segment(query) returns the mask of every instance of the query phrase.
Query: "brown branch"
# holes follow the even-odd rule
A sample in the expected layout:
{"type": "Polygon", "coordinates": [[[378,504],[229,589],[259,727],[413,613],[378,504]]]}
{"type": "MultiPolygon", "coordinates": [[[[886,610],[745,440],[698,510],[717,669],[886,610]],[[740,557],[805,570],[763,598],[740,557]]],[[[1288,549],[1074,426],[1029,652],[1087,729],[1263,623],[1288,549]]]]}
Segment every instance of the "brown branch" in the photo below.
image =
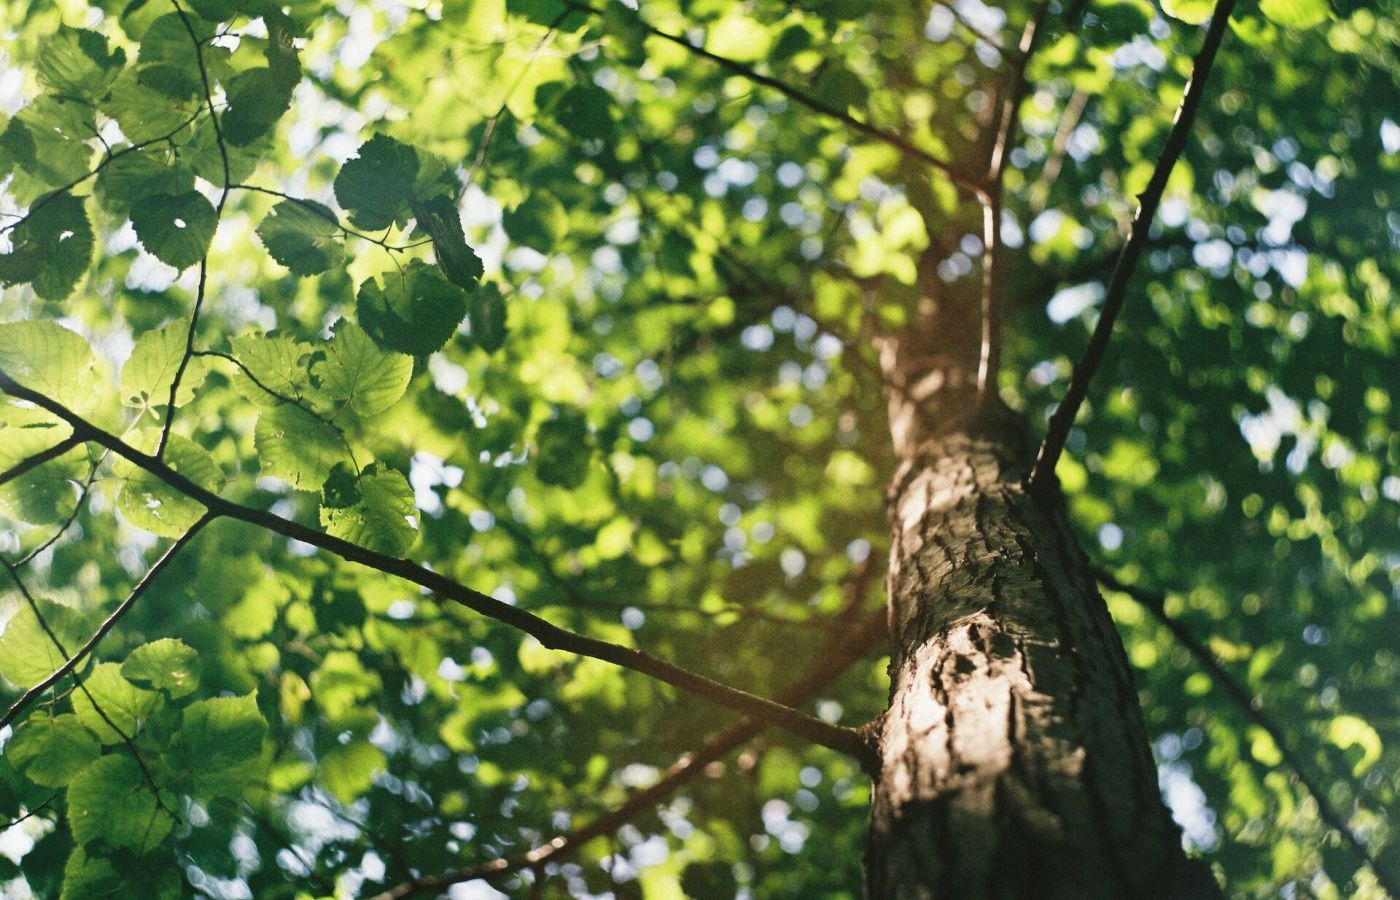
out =
{"type": "Polygon", "coordinates": [[[1056,464],[1078,411],[1086,395],[1089,383],[1101,363],[1115,323],[1124,303],[1127,286],[1146,244],[1151,225],[1173,168],[1184,150],[1217,52],[1225,34],[1235,0],[1217,0],[1208,29],[1162,152],[1146,189],[1141,196],[1138,210],[1107,287],[1103,307],[1088,346],[1075,368],[1066,395],[1052,415],[1030,478],[1032,486],[1052,483],[1056,464]]]}
{"type": "Polygon", "coordinates": [[[573,632],[410,561],[385,555],[270,513],[230,501],[193,482],[156,457],[140,452],[47,396],[23,386],[0,371],[0,390],[33,403],[67,421],[79,438],[99,444],[205,506],[211,516],[234,519],[325,550],[341,558],[417,584],[443,600],[450,601],[531,635],[547,648],[599,659],[649,676],[717,704],[783,728],[805,740],[866,760],[870,754],[863,734],[856,729],[833,725],[774,701],[729,686],[644,652],[573,632]]]}
{"type": "MultiPolygon", "coordinates": [[[[748,66],[691,43],[682,36],[657,29],[638,17],[639,27],[647,33],[680,46],[694,54],[715,63],[722,68],[756,84],[773,89],[785,97],[814,112],[835,120],[851,130],[890,146],[902,154],[925,164],[945,174],[958,186],[972,193],[978,193],[983,189],[981,184],[949,162],[895,134],[861,120],[779,79],[760,73],[748,66]]],[[[602,11],[577,0],[564,0],[564,6],[587,15],[602,15],[602,11]]]]}
{"type": "MultiPolygon", "coordinates": [[[[1188,651],[1222,691],[1253,723],[1267,733],[1278,749],[1282,759],[1316,802],[1320,816],[1327,825],[1345,837],[1359,857],[1371,868],[1377,880],[1392,897],[1400,898],[1400,879],[1385,870],[1359,835],[1348,826],[1344,816],[1332,806],[1322,785],[1309,775],[1295,751],[1291,749],[1282,729],[1262,711],[1253,695],[1226,670],[1206,646],[1192,635],[1183,624],[1165,613],[1165,594],[1151,592],[1123,582],[1106,569],[1094,568],[1094,576],[1106,587],[1126,595],[1141,605],[1172,634],[1176,641],[1188,651]]],[[[1339,776],[1348,782],[1354,795],[1359,796],[1361,792],[1344,776],[1339,776]]]]}
{"type": "Polygon", "coordinates": [[[4,485],[10,481],[22,476],[33,469],[65,454],[84,442],[74,434],[54,445],[40,452],[22,460],[0,474],[0,485],[4,485]]]}
{"type": "MultiPolygon", "coordinates": [[[[766,723],[747,717],[708,739],[701,748],[680,758],[667,769],[656,783],[634,794],[617,807],[589,823],[521,854],[499,858],[467,868],[398,885],[376,896],[373,900],[398,900],[425,892],[445,890],[450,885],[483,878],[498,878],[527,869],[537,870],[549,862],[560,860],[576,852],[590,840],[610,834],[629,821],[651,809],[683,787],[699,778],[709,764],[719,761],[762,731],[766,723]]],[[[843,640],[832,641],[815,667],[779,695],[784,702],[796,705],[809,699],[877,645],[885,634],[885,612],[882,608],[865,617],[855,631],[843,640]]]]}

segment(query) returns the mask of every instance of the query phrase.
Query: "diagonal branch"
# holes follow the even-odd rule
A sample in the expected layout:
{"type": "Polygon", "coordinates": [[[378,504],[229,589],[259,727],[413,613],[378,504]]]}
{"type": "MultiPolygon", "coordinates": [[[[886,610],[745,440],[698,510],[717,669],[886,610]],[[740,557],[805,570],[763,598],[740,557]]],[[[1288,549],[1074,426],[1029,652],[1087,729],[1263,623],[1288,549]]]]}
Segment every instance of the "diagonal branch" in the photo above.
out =
{"type": "Polygon", "coordinates": [[[99,444],[205,506],[211,516],[234,519],[319,548],[345,559],[417,584],[438,597],[508,625],[536,638],[543,646],[605,661],[649,676],[730,709],[783,728],[808,741],[867,761],[870,751],[864,733],[856,729],[834,725],[771,700],[729,686],[639,650],[575,633],[410,561],[385,555],[270,513],[230,501],[193,482],[156,457],[141,452],[43,394],[25,387],[0,371],[0,390],[35,404],[68,422],[79,438],[99,444]]]}
{"type": "MultiPolygon", "coordinates": [[[[561,860],[576,852],[590,840],[610,834],[629,821],[653,808],[680,789],[700,777],[708,765],[721,759],[756,736],[766,726],[763,722],[748,717],[713,735],[697,750],[682,757],[670,766],[656,783],[634,794],[616,808],[583,826],[518,855],[499,858],[467,868],[398,885],[376,896],[373,900],[398,900],[421,893],[443,891],[451,885],[484,878],[497,878],[527,869],[538,869],[549,862],[561,860]]],[[[784,702],[796,705],[809,699],[873,648],[885,635],[885,611],[881,609],[867,616],[847,638],[831,642],[826,651],[818,654],[821,661],[779,696],[784,702]]]]}
{"type": "MultiPolygon", "coordinates": [[[[722,68],[751,82],[774,90],[805,108],[834,120],[855,132],[883,143],[895,149],[905,156],[923,163],[945,174],[958,186],[972,193],[980,193],[983,185],[951,163],[916,145],[901,136],[854,117],[844,110],[831,105],[779,79],[763,74],[748,66],[691,43],[682,36],[655,28],[638,17],[639,27],[647,33],[680,46],[692,53],[716,64],[722,68]]],[[[563,5],[578,12],[594,16],[602,15],[602,11],[578,0],[564,0],[563,5]]]]}
{"type": "Polygon", "coordinates": [[[1122,309],[1128,283],[1147,242],[1150,228],[1172,170],[1185,148],[1217,52],[1224,36],[1235,0],[1217,0],[1208,29],[1167,139],[1147,187],[1143,194],[1127,240],[1118,258],[1106,292],[1103,307],[1087,348],[1075,368],[1065,396],[1052,415],[1030,478],[1032,486],[1046,484],[1051,478],[1078,410],[1085,398],[1089,384],[1103,358],[1115,321],[1122,309]]]}
{"type": "MultiPolygon", "coordinates": [[[[1332,806],[1322,785],[1309,775],[1298,756],[1290,747],[1281,728],[1259,708],[1250,692],[1224,668],[1207,647],[1194,637],[1183,624],[1165,613],[1165,595],[1126,584],[1106,569],[1094,568],[1094,575],[1105,587],[1127,595],[1150,612],[1196,660],[1210,677],[1253,723],[1268,734],[1278,749],[1283,760],[1318,805],[1319,815],[1327,825],[1345,837],[1359,857],[1371,868],[1377,880],[1392,897],[1400,898],[1400,879],[1382,867],[1363,839],[1349,827],[1343,815],[1332,806]]],[[[1353,794],[1359,796],[1360,792],[1352,785],[1353,794]]]]}
{"type": "MultiPolygon", "coordinates": [[[[66,660],[60,667],[40,682],[27,690],[0,718],[0,729],[12,723],[25,708],[72,671],[94,650],[96,646],[134,606],[156,578],[212,518],[206,515],[198,521],[166,550],[141,579],[122,602],[100,625],[86,643],[71,655],[63,650],[66,660]]],[[[56,646],[62,647],[54,637],[56,646]]]]}
{"type": "Polygon", "coordinates": [[[21,460],[0,474],[0,486],[14,479],[22,476],[33,469],[65,454],[83,442],[75,433],[54,445],[38,453],[21,460]]]}

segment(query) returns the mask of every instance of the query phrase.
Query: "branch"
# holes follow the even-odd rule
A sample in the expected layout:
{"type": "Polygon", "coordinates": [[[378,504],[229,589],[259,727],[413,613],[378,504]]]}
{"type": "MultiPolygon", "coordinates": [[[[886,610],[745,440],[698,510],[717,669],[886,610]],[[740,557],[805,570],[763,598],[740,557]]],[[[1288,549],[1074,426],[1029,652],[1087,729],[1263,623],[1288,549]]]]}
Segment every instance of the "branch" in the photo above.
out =
{"type": "Polygon", "coordinates": [[[0,718],[0,729],[12,723],[24,709],[78,666],[93,650],[97,645],[133,607],[158,575],[210,520],[212,516],[205,516],[198,521],[168,548],[140,580],[124,600],[100,625],[86,643],[70,656],[54,638],[55,643],[67,658],[61,666],[40,682],[27,690],[0,718]]]}
{"type": "MultiPolygon", "coordinates": [[[[406,882],[377,895],[373,900],[400,900],[420,893],[444,890],[451,885],[483,878],[497,878],[526,869],[538,869],[549,862],[560,860],[576,852],[590,840],[606,835],[654,807],[683,787],[699,778],[709,764],[718,761],[762,731],[766,724],[749,716],[708,738],[701,748],[680,758],[670,766],[656,783],[634,794],[616,808],[583,826],[518,855],[498,858],[478,865],[432,877],[406,882]]],[[[806,701],[862,657],[884,637],[886,612],[880,609],[866,617],[848,638],[831,642],[818,665],[779,695],[784,702],[795,705],[806,701]]]]}
{"type": "Polygon", "coordinates": [[[1000,230],[1005,169],[1010,147],[1014,142],[1019,109],[1028,88],[1026,72],[1040,36],[1050,5],[1049,0],[1042,0],[1037,13],[1027,24],[1018,47],[1018,55],[1008,78],[989,159],[985,191],[981,193],[983,212],[983,283],[981,308],[982,330],[977,385],[979,395],[985,396],[989,389],[994,391],[1000,366],[1002,313],[997,276],[1001,253],[1000,230]]]}
{"type": "Polygon", "coordinates": [[[84,442],[74,434],[56,444],[40,452],[22,460],[0,474],[0,485],[4,485],[10,481],[21,476],[43,464],[63,455],[84,442]]]}
{"type": "Polygon", "coordinates": [[[1078,410],[1085,398],[1089,383],[1102,360],[1115,322],[1123,306],[1127,286],[1146,243],[1151,225],[1174,165],[1184,150],[1218,49],[1223,39],[1235,0],[1217,0],[1210,24],[1161,155],[1146,189],[1140,198],[1139,207],[1107,288],[1103,308],[1087,348],[1074,370],[1066,395],[1052,415],[1030,478],[1031,486],[1049,483],[1078,410]]]}
{"type": "MultiPolygon", "coordinates": [[[[975,194],[982,192],[982,185],[949,162],[915,145],[897,134],[889,132],[854,117],[848,113],[772,76],[765,75],[748,66],[693,44],[681,36],[657,29],[638,17],[639,28],[652,35],[675,44],[698,56],[711,61],[728,71],[759,85],[773,89],[787,98],[810,110],[835,120],[854,131],[892,147],[904,155],[921,162],[945,174],[958,186],[975,194]]],[[[596,16],[601,15],[603,11],[576,0],[564,0],[564,6],[579,12],[596,16]]]]}
{"type": "Polygon", "coordinates": [[[156,457],[141,452],[53,400],[14,381],[8,374],[0,371],[0,390],[35,404],[70,423],[79,439],[98,443],[206,507],[210,516],[234,519],[328,551],[341,558],[410,581],[438,596],[535,637],[543,646],[605,661],[649,676],[730,709],[783,728],[811,742],[864,760],[870,755],[863,735],[856,729],[833,725],[784,705],[723,684],[642,651],[568,631],[541,618],[405,559],[387,556],[273,514],[227,500],[188,479],[156,457]]]}
{"type": "MultiPolygon", "coordinates": [[[[1265,731],[1277,747],[1283,760],[1312,797],[1318,806],[1320,816],[1327,825],[1344,836],[1364,863],[1370,867],[1378,881],[1392,897],[1400,898],[1400,880],[1384,869],[1359,835],[1348,826],[1344,817],[1331,804],[1323,787],[1307,773],[1296,753],[1290,748],[1282,730],[1256,704],[1255,698],[1234,678],[1228,673],[1207,647],[1194,637],[1183,624],[1169,616],[1165,610],[1165,595],[1126,584],[1109,571],[1096,567],[1093,571],[1095,578],[1110,589],[1127,595],[1150,612],[1197,661],[1210,677],[1253,723],[1265,731]]],[[[1354,785],[1350,785],[1354,794],[1361,795],[1354,785]]],[[[1341,777],[1350,784],[1350,778],[1341,777]]]]}
{"type": "Polygon", "coordinates": [[[298,204],[309,212],[333,225],[346,236],[360,239],[374,244],[387,251],[401,253],[431,242],[430,238],[417,241],[407,244],[391,244],[386,240],[359,231],[342,224],[336,216],[328,213],[320,204],[273,189],[245,183],[236,183],[229,186],[231,190],[241,190],[260,193],[298,204]]]}

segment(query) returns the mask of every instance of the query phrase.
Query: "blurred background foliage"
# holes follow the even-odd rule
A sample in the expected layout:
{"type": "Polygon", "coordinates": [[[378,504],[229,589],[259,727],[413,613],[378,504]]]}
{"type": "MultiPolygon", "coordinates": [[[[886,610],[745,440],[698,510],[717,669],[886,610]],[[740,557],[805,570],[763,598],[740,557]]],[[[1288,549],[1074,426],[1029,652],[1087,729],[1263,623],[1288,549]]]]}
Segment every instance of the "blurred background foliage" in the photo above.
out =
{"type": "MultiPolygon", "coordinates": [[[[462,220],[506,313],[488,328],[477,315],[442,351],[416,360],[405,400],[351,429],[354,450],[408,476],[420,519],[412,559],[574,629],[634,646],[769,697],[810,666],[831,634],[882,603],[883,490],[892,465],[872,336],[907,319],[920,292],[976,290],[981,213],[945,176],[649,31],[700,44],[953,161],[981,153],[991,99],[1033,6],[839,0],[607,4],[593,12],[549,0],[293,1],[304,73],[288,111],[242,181],[333,204],[336,171],[375,132],[438,154],[463,187],[462,220]]],[[[1396,3],[1267,0],[1239,8],[1114,341],[1058,471],[1089,555],[1127,581],[1168,593],[1165,610],[1205,644],[1275,722],[1350,826],[1399,872],[1400,440],[1396,431],[1400,153],[1396,3]]],[[[204,897],[348,896],[524,850],[612,808],[732,716],[606,664],[551,653],[503,626],[431,603],[407,585],[232,522],[212,524],[98,650],[105,661],[159,638],[179,638],[199,653],[201,698],[252,692],[269,726],[259,784],[235,798],[192,804],[147,861],[114,855],[130,871],[177,874],[204,897]]],[[[1006,179],[1008,347],[1000,392],[1042,428],[1093,323],[1109,267],[1173,117],[1210,4],[1098,0],[1051,7],[1006,179]]],[[[547,869],[547,895],[815,897],[858,895],[868,784],[852,761],[770,731],[665,804],[547,869]]],[[[1107,596],[1135,669],[1166,796],[1189,842],[1240,897],[1384,896],[1261,731],[1154,618],[1121,592],[1107,596]]],[[[94,451],[67,456],[43,510],[7,485],[0,545],[44,598],[95,615],[108,611],[156,556],[159,541],[112,509],[127,475],[94,451]]],[[[272,329],[313,342],[353,309],[355,286],[397,263],[372,243],[349,241],[345,269],[300,279],[270,259],[253,232],[276,198],[235,191],[214,239],[200,346],[228,352],[238,336],[272,329]]],[[[189,317],[197,278],[146,253],[122,215],[99,212],[93,268],[63,301],[6,287],[2,319],[53,319],[84,334],[115,372],[141,335],[189,317]]],[[[250,403],[227,362],[211,357],[175,428],[211,454],[237,500],[314,523],[318,498],[260,473],[250,403]]],[[[0,114],[22,118],[38,91],[33,61],[61,24],[93,28],[134,56],[146,5],[10,2],[1,6],[0,114]]],[[[0,835],[0,883],[6,896],[55,896],[75,840],[57,802],[0,835]]],[[[824,718],[856,725],[884,708],[884,660],[872,655],[828,688],[814,707],[824,718]]],[[[0,761],[0,821],[37,808],[55,792],[25,778],[0,761]]],[[[40,192],[11,160],[3,213],[20,211],[40,192]]],[[[249,51],[268,29],[242,14],[220,41],[249,51]]],[[[494,884],[513,895],[538,876],[523,872],[494,884]]],[[[22,605],[7,581],[2,616],[22,605]]],[[[481,882],[460,896],[496,896],[481,882]]]]}

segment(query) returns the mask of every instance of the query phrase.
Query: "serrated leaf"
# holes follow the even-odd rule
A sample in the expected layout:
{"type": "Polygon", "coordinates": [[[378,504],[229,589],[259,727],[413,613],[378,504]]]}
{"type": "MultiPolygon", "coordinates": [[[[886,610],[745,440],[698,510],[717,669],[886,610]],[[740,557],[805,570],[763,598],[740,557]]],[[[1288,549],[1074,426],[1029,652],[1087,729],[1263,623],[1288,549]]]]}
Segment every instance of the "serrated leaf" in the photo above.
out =
{"type": "Polygon", "coordinates": [[[335,463],[349,461],[349,452],[339,431],[301,407],[291,404],[280,404],[261,413],[255,428],[255,441],[262,473],[286,481],[297,489],[310,491],[319,490],[335,463]]]}
{"type": "Polygon", "coordinates": [[[1294,29],[1308,29],[1325,22],[1330,16],[1330,10],[1326,0],[1260,0],[1259,11],[1271,21],[1283,27],[1294,29]]]}
{"type": "Polygon", "coordinates": [[[394,470],[371,465],[364,470],[356,484],[359,496],[352,504],[344,505],[347,494],[342,485],[328,483],[323,492],[324,503],[320,512],[321,523],[329,533],[371,550],[399,558],[417,541],[417,531],[413,490],[402,474],[394,470]]]}
{"type": "MultiPolygon", "coordinates": [[[[188,335],[188,323],[176,320],[143,334],[137,341],[131,355],[121,370],[119,384],[122,403],[128,406],[148,408],[166,406],[170,399],[170,389],[185,353],[188,335]]],[[[202,384],[206,376],[206,366],[203,357],[191,357],[185,368],[174,400],[177,407],[193,400],[195,389],[202,384]]]]}
{"type": "MultiPolygon", "coordinates": [[[[84,448],[78,447],[47,462],[0,486],[0,511],[21,521],[33,524],[48,524],[63,521],[73,510],[77,494],[74,481],[83,475],[88,456],[84,448]]],[[[33,407],[18,407],[10,403],[0,403],[0,472],[55,445],[72,433],[71,428],[44,411],[33,407]]]]}
{"type": "Polygon", "coordinates": [[[99,109],[117,120],[125,139],[134,144],[144,144],[178,132],[189,123],[201,108],[202,98],[173,98],[138,82],[136,70],[129,67],[119,74],[112,84],[111,90],[99,101],[99,109]]]}
{"type": "Polygon", "coordinates": [[[91,419],[106,421],[110,416],[114,398],[107,371],[95,355],[85,338],[51,321],[37,320],[12,323],[0,323],[0,370],[21,384],[46,396],[91,419]]]}
{"type": "Polygon", "coordinates": [[[318,762],[317,773],[319,779],[337,800],[344,804],[349,804],[366,792],[372,784],[374,774],[385,769],[386,759],[382,751],[365,741],[359,740],[347,744],[336,746],[322,755],[318,762]]]}
{"type": "Polygon", "coordinates": [[[382,347],[413,355],[425,355],[439,349],[449,340],[466,314],[466,294],[458,287],[448,282],[438,270],[414,259],[402,273],[389,273],[383,286],[375,279],[368,279],[360,287],[357,297],[357,312],[359,323],[375,342],[382,347]]]}
{"type": "Polygon", "coordinates": [[[184,710],[176,751],[177,757],[187,769],[202,771],[214,771],[242,766],[261,757],[262,741],[267,731],[267,723],[258,709],[255,692],[242,696],[213,698],[194,702],[184,710]]]}
{"type": "Polygon", "coordinates": [[[106,38],[97,32],[61,26],[57,32],[47,37],[40,46],[36,63],[36,70],[40,81],[59,93],[80,97],[97,94],[105,88],[110,79],[110,73],[124,64],[126,54],[120,49],[109,53],[106,38]]]}
{"type": "Polygon", "coordinates": [[[446,194],[438,194],[426,201],[412,201],[411,208],[418,223],[431,237],[438,266],[449,281],[465,289],[470,289],[476,286],[484,272],[482,261],[466,243],[457,207],[446,194]]]}
{"type": "Polygon", "coordinates": [[[103,900],[119,896],[125,881],[111,862],[106,858],[88,855],[83,847],[79,846],[73,850],[65,865],[60,900],[103,900]]]}
{"type": "Polygon", "coordinates": [[[336,324],[333,337],[326,348],[325,357],[313,366],[313,374],[319,381],[321,389],[337,407],[349,406],[359,416],[369,416],[388,410],[403,396],[413,372],[413,359],[405,354],[384,350],[374,343],[361,327],[353,322],[343,319],[336,324]]]}
{"type": "Polygon", "coordinates": [[[418,158],[415,149],[380,133],[360,147],[356,157],[345,162],[333,183],[337,201],[349,214],[351,221],[356,227],[371,231],[388,228],[408,205],[418,170],[418,158]]]}
{"type": "Polygon", "coordinates": [[[221,154],[217,135],[211,122],[206,118],[201,120],[193,127],[191,140],[180,150],[181,158],[193,169],[198,176],[215,185],[222,185],[225,177],[224,160],[227,155],[229,181],[236,183],[245,181],[252,175],[260,161],[272,152],[272,137],[267,134],[238,145],[232,145],[226,142],[221,154]]]}
{"type": "Polygon", "coordinates": [[[234,147],[247,145],[267,135],[290,107],[292,96],[299,79],[299,73],[259,66],[231,78],[227,87],[228,109],[220,119],[225,140],[234,147]]]}
{"type": "Polygon", "coordinates": [[[0,636],[0,675],[13,684],[26,688],[38,683],[62,666],[67,660],[67,653],[73,653],[87,641],[91,632],[87,618],[77,610],[42,599],[36,599],[39,615],[26,604],[9,620],[0,636]]]}
{"type": "Polygon", "coordinates": [[[63,193],[41,202],[28,217],[11,232],[12,250],[0,256],[0,284],[31,283],[38,296],[51,300],[65,300],[90,266],[94,236],[82,199],[63,193]]]}
{"type": "MultiPolygon", "coordinates": [[[[182,14],[172,12],[161,16],[150,23],[141,39],[137,66],[138,82],[172,98],[183,99],[201,95],[203,85],[194,40],[182,14]]],[[[212,34],[211,27],[205,22],[190,21],[190,26],[196,29],[196,37],[206,41],[212,34]]]]}
{"type": "Polygon", "coordinates": [[[194,189],[194,171],[182,161],[163,158],[161,154],[148,150],[132,151],[128,148],[116,148],[112,160],[97,176],[96,187],[103,206],[110,210],[124,214],[140,199],[154,195],[181,195],[194,189]]]}
{"type": "Polygon", "coordinates": [[[122,664],[121,673],[126,679],[140,687],[164,691],[170,698],[179,698],[193,692],[198,687],[201,669],[201,663],[195,650],[179,640],[166,638],[144,644],[134,649],[122,664]]]}
{"type": "MultiPolygon", "coordinates": [[[[116,471],[126,479],[116,504],[128,524],[160,536],[173,539],[181,536],[205,514],[204,506],[143,469],[123,463],[116,471]]],[[[208,452],[192,441],[177,434],[170,434],[165,449],[163,459],[172,469],[199,485],[216,493],[224,483],[223,474],[208,452]]]]}
{"type": "Polygon", "coordinates": [[[17,730],[5,747],[5,756],[29,780],[46,787],[63,787],[101,754],[101,745],[96,736],[72,714],[56,716],[34,716],[17,730]]]}
{"type": "Polygon", "coordinates": [[[251,333],[231,338],[233,355],[241,364],[234,377],[234,385],[247,400],[261,406],[275,406],[285,402],[285,398],[300,399],[306,379],[307,368],[304,360],[311,352],[310,345],[285,334],[267,334],[251,333]]]}
{"type": "Polygon", "coordinates": [[[343,254],[341,231],[334,212],[320,203],[308,200],[284,200],[276,205],[272,211],[258,226],[257,234],[272,258],[298,276],[309,276],[324,272],[339,264],[343,254]]]}
{"type": "Polygon", "coordinates": [[[88,173],[93,151],[88,142],[97,131],[91,107],[77,102],[65,102],[45,94],[26,106],[0,134],[0,177],[13,173],[14,178],[6,190],[20,203],[30,204],[57,188],[70,185],[88,173]]]}
{"type": "Polygon", "coordinates": [[[117,664],[104,662],[97,665],[84,679],[85,690],[75,691],[72,696],[73,709],[80,721],[95,733],[104,744],[114,744],[122,741],[124,735],[113,729],[114,724],[127,737],[134,737],[142,724],[164,704],[160,693],[138,688],[123,677],[117,664]],[[92,705],[95,699],[100,711],[92,705]]]}
{"type": "Polygon", "coordinates": [[[130,216],[134,228],[144,248],[164,262],[178,269],[183,269],[199,261],[206,252],[218,223],[218,215],[213,205],[198,191],[190,191],[177,195],[156,195],[140,199],[131,205],[130,216]]]}
{"type": "Polygon", "coordinates": [[[168,833],[173,823],[169,815],[160,809],[155,796],[135,760],[128,754],[110,754],[95,761],[72,781],[67,792],[69,825],[75,841],[81,844],[101,840],[112,846],[144,852],[157,846],[168,833]]]}

